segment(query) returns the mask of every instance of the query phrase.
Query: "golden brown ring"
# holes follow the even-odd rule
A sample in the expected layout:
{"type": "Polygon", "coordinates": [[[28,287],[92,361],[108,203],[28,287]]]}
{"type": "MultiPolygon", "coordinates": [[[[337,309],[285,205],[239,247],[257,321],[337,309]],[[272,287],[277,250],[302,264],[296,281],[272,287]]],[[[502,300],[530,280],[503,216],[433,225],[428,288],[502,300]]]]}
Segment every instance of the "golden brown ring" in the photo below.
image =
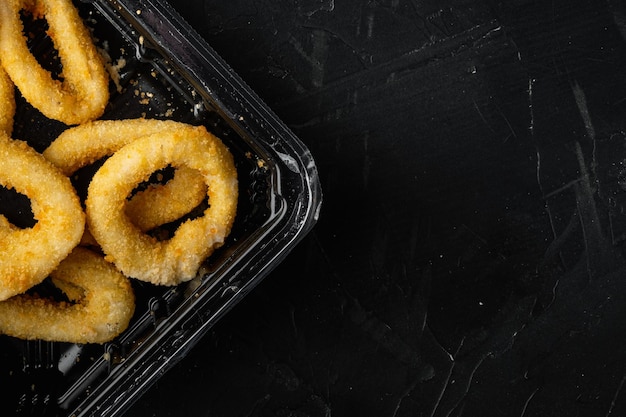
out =
{"type": "Polygon", "coordinates": [[[84,230],[85,216],[75,191],[69,179],[61,173],[48,161],[24,142],[12,139],[0,130],[0,185],[14,189],[30,198],[31,208],[36,224],[30,228],[18,228],[9,224],[3,216],[1,223],[2,227],[0,245],[0,301],[12,296],[23,292],[44,280],[49,274],[71,251],[79,242],[84,230]]]}
{"type": "Polygon", "coordinates": [[[160,285],[175,285],[194,278],[202,262],[218,247],[222,245],[231,228],[235,216],[238,192],[236,171],[232,155],[222,142],[201,126],[190,131],[169,131],[142,137],[126,145],[109,158],[94,175],[89,187],[85,204],[89,229],[105,254],[107,260],[113,263],[127,276],[160,285]],[[185,222],[179,226],[170,240],[161,241],[142,232],[127,215],[124,209],[126,199],[137,185],[148,178],[152,173],[169,165],[178,168],[184,166],[199,171],[207,185],[209,206],[200,217],[185,222]]]}
{"type": "Polygon", "coordinates": [[[104,260],[102,256],[87,249],[78,247],[51,273],[52,282],[66,295],[69,301],[57,301],[30,294],[21,294],[0,302],[0,333],[23,339],[67,342],[72,343],[103,343],[111,340],[127,328],[135,308],[134,294],[129,280],[112,265],[104,260]]]}
{"type": "Polygon", "coordinates": [[[47,117],[71,125],[83,123],[100,117],[103,113],[109,98],[108,77],[102,57],[98,53],[89,33],[71,0],[1,0],[0,5],[0,61],[11,79],[26,100],[47,117]],[[48,33],[58,52],[62,65],[61,81],[53,78],[51,73],[42,67],[29,51],[20,14],[21,10],[29,13],[35,18],[45,17],[49,28],[48,33]]]}

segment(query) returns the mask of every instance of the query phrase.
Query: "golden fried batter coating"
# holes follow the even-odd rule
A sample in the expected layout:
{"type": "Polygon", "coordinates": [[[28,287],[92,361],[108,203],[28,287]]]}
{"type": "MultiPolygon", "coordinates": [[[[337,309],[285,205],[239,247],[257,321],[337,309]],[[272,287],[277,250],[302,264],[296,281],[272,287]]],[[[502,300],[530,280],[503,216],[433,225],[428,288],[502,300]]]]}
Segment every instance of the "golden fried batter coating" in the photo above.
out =
{"type": "Polygon", "coordinates": [[[194,278],[202,262],[218,247],[222,245],[234,221],[238,195],[236,171],[232,155],[222,142],[202,126],[189,131],[169,131],[142,137],[125,146],[108,159],[96,173],[89,186],[86,204],[87,219],[90,231],[106,255],[106,259],[112,262],[127,276],[160,285],[174,285],[194,278]],[[142,232],[131,220],[124,209],[127,197],[140,182],[144,181],[154,172],[169,165],[176,168],[185,167],[199,171],[208,187],[209,208],[205,210],[202,216],[185,222],[178,229],[170,240],[160,241],[142,232]]]}
{"type": "Polygon", "coordinates": [[[97,118],[102,115],[109,100],[108,77],[102,57],[98,53],[89,33],[71,0],[1,0],[0,5],[0,61],[13,82],[27,101],[49,118],[57,120],[69,125],[80,124],[97,118]],[[45,17],[49,26],[48,34],[53,41],[62,63],[61,81],[53,78],[51,73],[42,67],[28,49],[20,14],[22,10],[30,13],[36,18],[45,17]]]}
{"type": "Polygon", "coordinates": [[[14,189],[30,198],[32,210],[36,223],[33,227],[21,229],[8,224],[6,218],[2,218],[2,238],[0,243],[0,301],[12,296],[23,292],[45,279],[48,275],[71,251],[79,242],[84,230],[85,216],[75,191],[69,179],[61,173],[48,161],[24,142],[12,139],[0,130],[0,185],[14,189]]]}
{"type": "Polygon", "coordinates": [[[52,283],[65,293],[70,302],[59,301],[28,294],[20,294],[0,303],[0,333],[24,339],[33,340],[60,341],[74,343],[104,343],[114,338],[127,328],[135,308],[134,294],[129,280],[112,265],[104,260],[102,256],[87,249],[78,247],[51,273],[52,283]]]}

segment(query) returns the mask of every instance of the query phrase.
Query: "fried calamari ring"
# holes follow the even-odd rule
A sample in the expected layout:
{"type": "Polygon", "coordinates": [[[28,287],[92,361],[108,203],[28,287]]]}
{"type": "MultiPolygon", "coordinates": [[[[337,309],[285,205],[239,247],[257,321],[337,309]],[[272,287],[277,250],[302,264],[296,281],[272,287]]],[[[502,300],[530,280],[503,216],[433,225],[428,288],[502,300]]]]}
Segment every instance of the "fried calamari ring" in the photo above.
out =
{"type": "MultiPolygon", "coordinates": [[[[117,151],[123,146],[143,136],[166,131],[193,132],[198,128],[184,123],[151,119],[129,119],[125,120],[100,120],[67,129],[58,136],[42,154],[65,174],[70,177],[75,171],[117,151]]],[[[127,215],[143,232],[181,218],[201,203],[206,196],[207,188],[203,177],[198,171],[184,167],[175,170],[174,177],[165,184],[153,185],[133,196],[129,201],[126,208],[127,215]]]]}
{"type": "Polygon", "coordinates": [[[11,135],[13,127],[13,122],[16,109],[16,106],[14,94],[14,85],[6,72],[0,65],[0,129],[10,135],[11,135]]]}
{"type": "Polygon", "coordinates": [[[47,117],[71,125],[83,123],[101,116],[109,99],[108,78],[102,57],[98,53],[88,30],[85,26],[71,0],[1,0],[0,5],[0,59],[4,68],[25,99],[47,117]],[[54,79],[51,73],[43,68],[29,51],[20,14],[22,10],[31,14],[35,18],[45,17],[49,28],[48,32],[58,52],[62,65],[61,81],[54,79]]]}
{"type": "Polygon", "coordinates": [[[48,161],[24,142],[12,139],[0,131],[0,185],[14,189],[30,198],[33,216],[37,222],[33,227],[23,229],[12,226],[4,217],[0,243],[0,301],[23,292],[44,280],[49,274],[71,251],[79,242],[84,230],[85,216],[75,191],[69,179],[61,173],[48,161]]]}
{"type": "Polygon", "coordinates": [[[73,343],[103,343],[109,341],[126,329],[135,310],[135,300],[130,281],[112,265],[104,260],[102,256],[84,248],[75,248],[72,252],[51,274],[53,284],[65,293],[70,302],[56,301],[29,294],[20,294],[0,303],[0,333],[24,339],[68,342],[73,343]]]}
{"type": "Polygon", "coordinates": [[[122,148],[107,160],[95,174],[90,184],[85,205],[89,229],[105,254],[107,259],[112,262],[127,276],[160,285],[175,285],[194,278],[202,262],[218,247],[222,245],[231,228],[235,216],[237,201],[237,175],[232,155],[222,142],[203,128],[197,128],[192,131],[169,131],[140,138],[122,148]],[[133,224],[124,209],[126,198],[138,184],[145,180],[154,172],[169,165],[178,168],[184,166],[197,170],[201,173],[208,187],[209,206],[200,217],[185,222],[179,226],[171,239],[162,242],[146,234],[133,224]]]}

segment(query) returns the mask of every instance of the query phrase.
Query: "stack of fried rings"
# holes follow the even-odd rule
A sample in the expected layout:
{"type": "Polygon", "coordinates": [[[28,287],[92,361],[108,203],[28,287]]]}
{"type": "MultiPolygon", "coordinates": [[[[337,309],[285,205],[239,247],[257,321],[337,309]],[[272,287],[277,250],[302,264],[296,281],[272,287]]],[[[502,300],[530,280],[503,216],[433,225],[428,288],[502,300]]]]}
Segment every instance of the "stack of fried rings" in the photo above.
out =
{"type": "MultiPolygon", "coordinates": [[[[30,276],[32,280],[13,286],[3,285],[4,289],[12,288],[12,293],[3,294],[3,299],[21,293],[41,281],[69,260],[60,261],[78,244],[84,229],[84,216],[77,197],[67,175],[107,155],[112,154],[97,171],[89,185],[86,202],[86,219],[88,227],[107,260],[118,268],[107,272],[107,276],[119,275],[117,282],[129,277],[160,285],[175,285],[194,278],[202,262],[218,247],[222,245],[234,221],[238,195],[236,171],[232,155],[219,139],[212,135],[204,128],[171,121],[136,120],[96,121],[67,129],[40,155],[24,143],[1,135],[0,148],[4,153],[0,163],[0,181],[5,178],[23,179],[9,170],[28,170],[31,174],[41,172],[35,181],[44,187],[29,187],[18,182],[4,181],[2,185],[12,187],[30,197],[38,228],[18,230],[0,216],[0,267],[5,272],[4,281],[10,276],[9,260],[17,263],[16,277],[30,276]],[[36,234],[59,249],[59,243],[65,243],[55,259],[37,274],[22,270],[41,257],[32,257],[32,245],[16,244],[16,248],[25,248],[28,252],[21,256],[11,245],[18,240],[10,234],[36,234]],[[182,216],[208,196],[210,204],[203,215],[180,225],[171,239],[162,242],[144,232],[182,216]],[[168,166],[176,168],[174,179],[162,185],[154,185],[131,197],[135,188],[150,177],[152,173],[168,166]],[[69,201],[74,205],[61,212],[51,213],[52,208],[58,210],[69,201]],[[39,206],[48,203],[47,216],[40,215],[39,206]],[[12,156],[8,150],[19,149],[24,155],[12,156]],[[47,195],[59,196],[59,201],[52,201],[47,195]],[[143,223],[133,221],[144,217],[149,220],[143,223]],[[188,189],[181,181],[191,184],[188,189]],[[38,192],[46,193],[46,200],[38,192]]],[[[80,284],[75,277],[70,285],[79,285],[86,291],[79,303],[81,309],[27,295],[18,295],[0,304],[0,332],[19,337],[66,341],[97,342],[110,339],[126,327],[134,309],[129,307],[130,298],[119,297],[119,283],[111,287],[90,288],[88,282],[80,284]],[[111,291],[110,297],[126,301],[117,316],[100,308],[101,302],[90,301],[93,291],[111,291]],[[57,326],[32,326],[40,315],[48,317],[46,324],[61,316],[82,324],[61,329],[57,326]],[[113,317],[118,320],[122,311],[124,320],[87,331],[85,323],[100,323],[113,317]]],[[[69,296],[62,279],[57,278],[53,282],[69,296]]],[[[51,250],[43,248],[42,253],[51,254],[51,250]]]]}
{"type": "Polygon", "coordinates": [[[128,276],[161,285],[173,285],[194,278],[202,261],[224,242],[234,220],[237,198],[237,181],[233,158],[221,141],[200,127],[169,121],[143,120],[93,121],[101,115],[108,100],[108,77],[88,33],[70,0],[1,0],[0,6],[0,185],[30,197],[35,226],[21,230],[0,214],[0,333],[22,338],[79,343],[102,343],[112,339],[127,327],[134,311],[134,297],[128,276]],[[14,83],[26,100],[48,117],[72,126],[58,137],[42,155],[23,142],[11,138],[15,108],[13,93],[14,83]],[[28,12],[35,18],[46,17],[50,33],[63,65],[62,83],[40,67],[29,52],[22,31],[20,11],[28,12]],[[77,169],[106,156],[111,156],[94,175],[88,191],[85,214],[68,177],[77,169]],[[182,223],[170,240],[160,241],[144,232],[183,216],[207,197],[210,205],[200,217],[182,223]],[[145,191],[134,193],[136,186],[156,171],[167,166],[175,168],[174,178],[165,184],[149,186],[145,191]],[[64,293],[67,301],[54,301],[37,295],[30,290],[49,276],[53,284],[64,293]],[[91,249],[83,247],[88,241],[91,249]]]}
{"type": "Polygon", "coordinates": [[[217,247],[222,245],[234,221],[238,195],[236,170],[232,155],[222,142],[201,126],[196,127],[177,122],[136,119],[135,120],[97,121],[69,129],[58,137],[43,154],[64,172],[70,173],[108,154],[112,154],[97,171],[89,185],[86,206],[88,228],[110,262],[114,263],[125,275],[158,285],[175,285],[194,278],[200,265],[217,247]],[[162,242],[143,232],[152,226],[165,223],[184,214],[200,202],[207,195],[210,205],[200,217],[187,221],[180,225],[171,239],[162,242]],[[127,199],[138,185],[147,180],[152,173],[168,166],[176,168],[175,177],[163,186],[148,189],[134,198],[141,198],[141,205],[127,203],[127,199]],[[195,190],[188,193],[187,187],[177,186],[177,177],[182,174],[195,190]],[[145,217],[151,225],[138,225],[131,219],[145,217]],[[165,200],[167,211],[150,201],[165,200]]]}
{"type": "MultiPolygon", "coordinates": [[[[199,129],[182,123],[149,119],[133,119],[121,121],[96,121],[71,128],[65,131],[55,139],[42,154],[67,176],[71,176],[78,170],[116,152],[123,146],[135,140],[138,136],[142,136],[170,131],[192,132],[199,129]]],[[[203,201],[207,194],[207,187],[204,179],[199,172],[183,166],[175,171],[174,177],[163,186],[154,186],[135,194],[126,204],[125,212],[133,223],[144,232],[180,218],[203,201]]]]}

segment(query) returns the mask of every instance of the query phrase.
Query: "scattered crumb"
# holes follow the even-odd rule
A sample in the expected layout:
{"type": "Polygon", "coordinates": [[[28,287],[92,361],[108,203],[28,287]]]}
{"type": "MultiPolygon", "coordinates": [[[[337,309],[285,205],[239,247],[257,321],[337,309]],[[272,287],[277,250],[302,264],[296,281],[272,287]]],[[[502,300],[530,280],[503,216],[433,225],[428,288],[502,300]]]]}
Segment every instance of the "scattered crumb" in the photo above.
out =
{"type": "Polygon", "coordinates": [[[121,70],[126,66],[127,62],[125,58],[124,57],[120,57],[116,62],[115,64],[111,65],[110,66],[110,71],[111,77],[116,86],[118,92],[122,92],[122,87],[120,83],[120,74],[119,76],[120,70],[121,70]]]}
{"type": "Polygon", "coordinates": [[[105,68],[109,74],[111,79],[115,85],[118,92],[122,92],[123,89],[120,83],[120,71],[125,67],[127,63],[124,57],[119,57],[115,63],[112,62],[112,59],[108,51],[108,44],[104,43],[104,48],[97,48],[98,52],[102,56],[105,68]]]}

